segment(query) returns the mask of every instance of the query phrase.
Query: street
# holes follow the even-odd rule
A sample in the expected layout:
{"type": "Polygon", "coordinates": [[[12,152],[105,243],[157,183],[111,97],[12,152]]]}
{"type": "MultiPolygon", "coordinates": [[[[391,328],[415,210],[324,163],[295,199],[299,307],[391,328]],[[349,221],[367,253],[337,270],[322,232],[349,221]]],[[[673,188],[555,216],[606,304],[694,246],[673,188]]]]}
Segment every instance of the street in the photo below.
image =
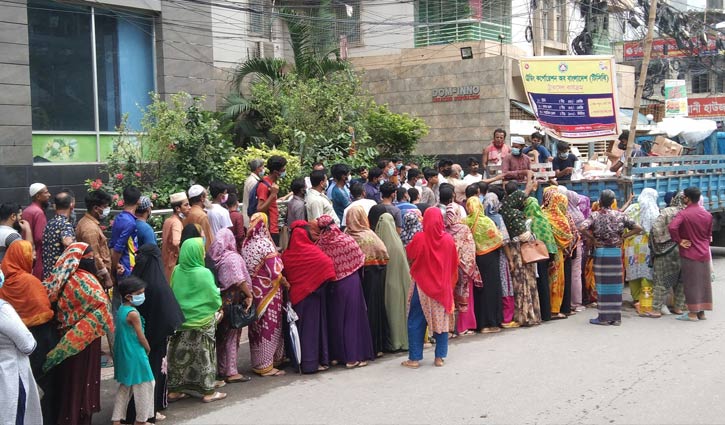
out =
{"type": "MultiPolygon", "coordinates": [[[[406,354],[387,355],[364,368],[349,371],[339,366],[321,374],[300,376],[287,368],[287,376],[266,378],[256,376],[248,383],[226,385],[229,399],[206,405],[197,399],[183,400],[168,407],[166,424],[358,424],[524,423],[559,424],[706,424],[725,423],[725,365],[722,354],[725,349],[725,317],[721,309],[725,291],[725,257],[715,257],[716,281],[713,285],[715,311],[708,313],[708,320],[695,323],[676,321],[672,315],[656,319],[635,317],[626,287],[622,327],[601,327],[588,324],[588,319],[596,316],[596,309],[589,309],[565,320],[550,322],[532,328],[507,330],[498,334],[463,336],[451,341],[445,368],[434,368],[432,348],[426,349],[420,370],[410,370],[399,366],[406,354]]],[[[109,424],[116,384],[112,379],[103,382],[102,412],[94,416],[94,424],[109,424]]],[[[240,356],[245,374],[250,374],[248,348],[244,343],[240,356]]]]}

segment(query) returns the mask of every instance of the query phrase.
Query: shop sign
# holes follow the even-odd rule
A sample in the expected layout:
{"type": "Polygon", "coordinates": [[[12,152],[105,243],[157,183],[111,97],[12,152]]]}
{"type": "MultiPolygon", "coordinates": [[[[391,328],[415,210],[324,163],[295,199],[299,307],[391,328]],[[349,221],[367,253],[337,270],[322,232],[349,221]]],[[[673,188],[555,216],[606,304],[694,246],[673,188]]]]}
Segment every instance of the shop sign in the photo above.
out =
{"type": "Polygon", "coordinates": [[[688,98],[688,114],[690,118],[712,118],[725,116],[725,96],[719,96],[717,97],[695,98],[688,98]]]}
{"type": "Polygon", "coordinates": [[[480,86],[476,85],[468,85],[468,86],[436,88],[432,90],[432,102],[436,103],[443,102],[448,102],[472,100],[476,100],[480,98],[480,86]]]}

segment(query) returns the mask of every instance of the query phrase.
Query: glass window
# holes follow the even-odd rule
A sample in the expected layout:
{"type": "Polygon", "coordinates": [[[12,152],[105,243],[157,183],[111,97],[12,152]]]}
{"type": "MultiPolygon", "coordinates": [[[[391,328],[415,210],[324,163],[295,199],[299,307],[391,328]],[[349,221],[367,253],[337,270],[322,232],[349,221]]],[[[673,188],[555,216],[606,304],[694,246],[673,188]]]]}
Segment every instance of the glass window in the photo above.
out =
{"type": "Polygon", "coordinates": [[[250,0],[249,3],[250,10],[249,23],[249,29],[250,33],[262,37],[269,38],[271,34],[271,3],[267,0],[250,0]]]}
{"type": "Polygon", "coordinates": [[[129,114],[128,124],[131,130],[137,131],[141,129],[142,109],[150,103],[149,92],[154,91],[153,58],[153,23],[150,18],[135,16],[107,11],[97,10],[95,14],[97,75],[98,81],[99,131],[114,131],[121,121],[123,114],[129,114]]]}
{"type": "Polygon", "coordinates": [[[65,6],[41,0],[29,0],[28,6],[29,56],[32,112],[32,125],[34,130],[69,131],[95,131],[94,118],[94,110],[91,43],[91,11],[89,7],[75,6],[65,6]]]}

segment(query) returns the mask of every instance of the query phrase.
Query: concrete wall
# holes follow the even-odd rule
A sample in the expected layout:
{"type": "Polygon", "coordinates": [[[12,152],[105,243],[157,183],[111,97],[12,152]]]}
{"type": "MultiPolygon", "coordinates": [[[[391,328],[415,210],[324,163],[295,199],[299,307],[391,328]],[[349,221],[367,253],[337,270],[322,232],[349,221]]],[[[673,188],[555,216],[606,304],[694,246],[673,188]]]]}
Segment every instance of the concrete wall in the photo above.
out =
{"type": "MultiPolygon", "coordinates": [[[[3,6],[0,17],[0,166],[12,164],[32,164],[32,141],[28,41],[27,12],[24,6],[26,0],[21,0],[12,6],[3,6]]],[[[5,180],[5,166],[0,173],[0,188],[5,180]]]]}
{"type": "Polygon", "coordinates": [[[380,22],[385,23],[380,25],[363,23],[361,27],[362,37],[362,46],[349,46],[348,51],[349,57],[354,57],[397,54],[404,48],[414,48],[414,26],[408,25],[415,20],[414,2],[408,2],[381,4],[362,1],[361,6],[361,21],[366,22],[380,22]]]}

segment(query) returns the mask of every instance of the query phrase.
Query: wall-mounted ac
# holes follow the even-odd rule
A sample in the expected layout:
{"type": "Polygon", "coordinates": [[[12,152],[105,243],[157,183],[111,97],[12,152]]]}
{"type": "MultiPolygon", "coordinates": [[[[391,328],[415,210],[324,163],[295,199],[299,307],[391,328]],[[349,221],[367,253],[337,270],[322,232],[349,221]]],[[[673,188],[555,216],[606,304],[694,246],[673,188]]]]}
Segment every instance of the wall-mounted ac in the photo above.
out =
{"type": "Polygon", "coordinates": [[[258,41],[256,44],[256,57],[263,58],[274,58],[274,44],[271,42],[262,41],[258,41]]]}

